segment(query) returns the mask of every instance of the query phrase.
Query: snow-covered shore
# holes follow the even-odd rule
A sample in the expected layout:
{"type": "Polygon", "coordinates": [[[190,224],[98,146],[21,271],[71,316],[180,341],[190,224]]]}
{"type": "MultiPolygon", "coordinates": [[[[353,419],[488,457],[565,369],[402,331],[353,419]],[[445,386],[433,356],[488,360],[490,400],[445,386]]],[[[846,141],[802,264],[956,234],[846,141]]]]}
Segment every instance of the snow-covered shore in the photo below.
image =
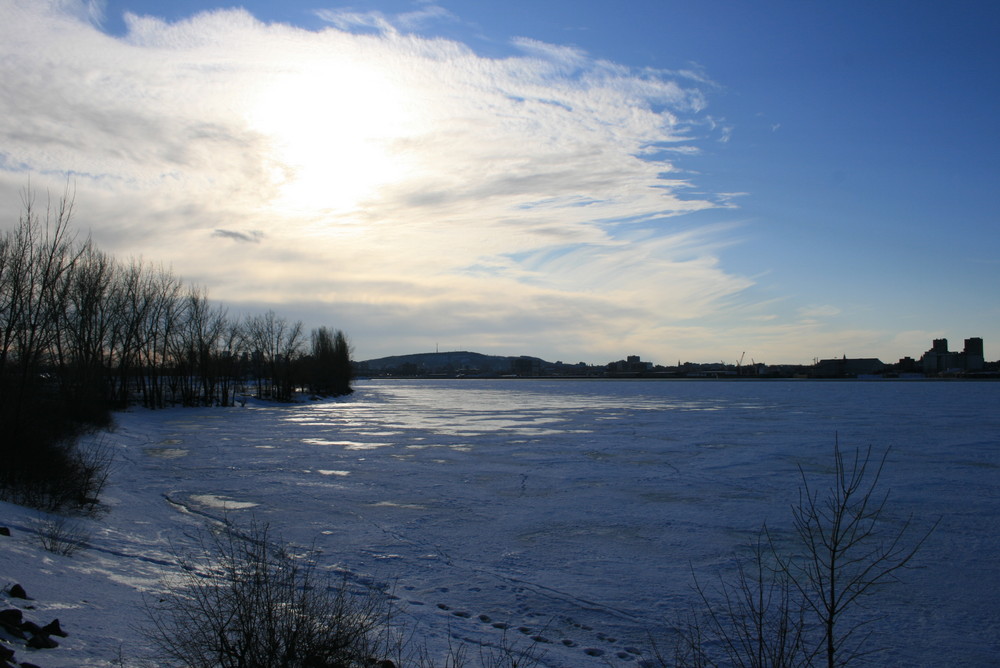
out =
{"type": "Polygon", "coordinates": [[[0,504],[1,521],[14,535],[0,538],[0,586],[21,583],[32,598],[30,616],[41,625],[56,617],[69,634],[55,650],[19,651],[18,657],[45,667],[143,665],[150,648],[140,632],[144,597],[157,596],[176,567],[174,554],[189,548],[203,524],[227,516],[238,522],[253,514],[291,542],[319,548],[323,565],[393,587],[400,616],[436,651],[456,642],[496,644],[507,638],[540,644],[548,667],[633,666],[653,633],[692,604],[691,569],[706,576],[731,565],[733,555],[765,520],[777,531],[787,528],[800,465],[812,476],[828,469],[834,436],[845,446],[892,447],[885,480],[893,514],[942,521],[900,586],[888,589],[877,599],[878,631],[888,648],[877,664],[991,666],[1000,652],[1000,614],[994,600],[1000,588],[1000,477],[1000,385],[988,383],[700,383],[457,381],[370,381],[348,399],[282,407],[252,402],[244,408],[133,411],[117,416],[117,429],[103,436],[117,454],[101,517],[74,519],[89,545],[70,557],[44,551],[35,536],[45,522],[36,511],[0,504]]]}

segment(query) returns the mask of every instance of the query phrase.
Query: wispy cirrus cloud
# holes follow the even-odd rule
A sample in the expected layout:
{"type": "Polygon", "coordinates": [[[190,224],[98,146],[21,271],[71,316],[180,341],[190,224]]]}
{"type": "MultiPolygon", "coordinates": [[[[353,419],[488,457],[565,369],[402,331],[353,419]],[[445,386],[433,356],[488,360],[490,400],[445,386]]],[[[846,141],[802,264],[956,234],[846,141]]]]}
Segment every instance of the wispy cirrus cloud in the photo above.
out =
{"type": "Polygon", "coordinates": [[[347,9],[319,9],[314,12],[317,17],[342,30],[349,31],[370,29],[383,33],[391,33],[416,31],[430,24],[458,21],[457,17],[446,9],[436,4],[428,3],[416,10],[390,16],[378,11],[360,12],[347,9]]]}
{"type": "Polygon", "coordinates": [[[148,16],[127,16],[124,36],[105,35],[89,18],[91,5],[82,2],[13,0],[0,6],[0,192],[8,204],[30,174],[33,186],[56,186],[69,176],[77,183],[79,219],[109,251],[171,263],[185,278],[208,285],[215,297],[234,303],[304,303],[352,318],[338,326],[368,333],[362,353],[397,352],[398,326],[376,336],[377,324],[409,317],[415,329],[461,331],[470,348],[480,341],[527,350],[543,335],[599,359],[631,344],[649,346],[664,333],[726,309],[754,281],[725,271],[718,253],[736,237],[733,227],[675,223],[680,215],[729,206],[733,194],[699,192],[675,160],[709,137],[704,78],[629,68],[593,58],[579,49],[515,38],[506,58],[483,58],[460,42],[425,38],[414,32],[425,22],[455,19],[433,3],[403,15],[320,11],[331,28],[319,32],[261,22],[244,10],[217,10],[172,23],[148,16]]]}
{"type": "Polygon", "coordinates": [[[823,305],[816,305],[800,308],[799,311],[801,317],[810,319],[815,318],[821,318],[837,316],[841,313],[841,308],[827,304],[823,305]]]}

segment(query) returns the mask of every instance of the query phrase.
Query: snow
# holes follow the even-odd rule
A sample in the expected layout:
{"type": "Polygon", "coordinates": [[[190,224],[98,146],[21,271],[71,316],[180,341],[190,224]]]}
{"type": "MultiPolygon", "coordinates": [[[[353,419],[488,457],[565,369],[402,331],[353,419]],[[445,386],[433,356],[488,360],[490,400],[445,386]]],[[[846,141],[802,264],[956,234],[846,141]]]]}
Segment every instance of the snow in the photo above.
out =
{"type": "Polygon", "coordinates": [[[317,547],[323,567],[344,569],[359,581],[384,583],[394,591],[400,616],[438,657],[456,641],[498,645],[504,634],[524,646],[537,636],[545,667],[631,666],[656,634],[695,603],[690,574],[709,579],[726,569],[764,521],[778,534],[790,527],[789,505],[797,498],[800,465],[813,481],[830,469],[835,438],[844,447],[891,447],[883,489],[891,489],[890,514],[900,522],[912,514],[919,527],[941,522],[898,585],[887,588],[874,599],[878,643],[887,646],[875,665],[989,666],[1000,653],[1000,566],[995,558],[1000,548],[1000,383],[926,382],[483,380],[361,381],[350,398],[290,405],[250,402],[242,408],[135,410],[117,415],[116,429],[100,436],[115,449],[116,461],[100,518],[70,520],[89,534],[88,546],[68,558],[41,549],[36,534],[45,517],[39,512],[0,503],[0,525],[11,527],[13,536],[0,538],[0,586],[21,583],[32,598],[25,616],[42,625],[57,617],[69,635],[55,650],[19,650],[18,657],[49,668],[74,666],[153,665],[142,632],[144,601],[164,590],[177,567],[175,555],[192,545],[208,521],[261,519],[288,542],[317,547]]]}

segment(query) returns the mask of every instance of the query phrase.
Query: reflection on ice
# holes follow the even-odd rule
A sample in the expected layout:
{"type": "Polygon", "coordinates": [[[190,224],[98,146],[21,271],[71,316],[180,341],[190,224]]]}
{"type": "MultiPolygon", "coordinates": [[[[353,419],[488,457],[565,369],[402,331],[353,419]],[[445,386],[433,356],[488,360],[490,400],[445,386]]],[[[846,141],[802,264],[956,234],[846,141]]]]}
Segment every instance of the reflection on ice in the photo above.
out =
{"type": "Polygon", "coordinates": [[[372,442],[344,440],[330,440],[319,438],[302,438],[301,442],[308,445],[331,446],[340,447],[349,450],[365,450],[391,446],[393,444],[386,442],[372,442]]]}
{"type": "Polygon", "coordinates": [[[317,438],[304,438],[300,440],[302,443],[310,445],[336,445],[340,442],[333,441],[317,438]]]}
{"type": "Polygon", "coordinates": [[[377,507],[386,507],[406,509],[417,510],[425,510],[426,506],[415,504],[409,504],[386,501],[379,501],[370,505],[377,507]]]}
{"type": "Polygon", "coordinates": [[[370,450],[394,446],[392,443],[384,442],[368,442],[346,441],[338,441],[331,444],[340,446],[347,450],[370,450]]]}

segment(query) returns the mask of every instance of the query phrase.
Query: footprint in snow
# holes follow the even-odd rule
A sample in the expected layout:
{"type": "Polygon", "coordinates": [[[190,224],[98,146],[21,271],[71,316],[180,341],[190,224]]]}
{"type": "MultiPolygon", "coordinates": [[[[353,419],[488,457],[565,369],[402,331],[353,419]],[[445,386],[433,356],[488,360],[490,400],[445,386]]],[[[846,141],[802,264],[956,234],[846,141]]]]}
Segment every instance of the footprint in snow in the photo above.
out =
{"type": "MultiPolygon", "coordinates": [[[[550,644],[554,641],[536,632],[531,626],[518,626],[517,630],[535,642],[541,644],[550,644]]],[[[503,622],[493,622],[491,617],[486,614],[474,615],[479,621],[501,631],[505,631],[511,628],[510,624],[503,622]]],[[[445,603],[436,603],[437,608],[459,618],[468,619],[474,617],[473,613],[462,610],[453,610],[451,606],[445,603]]],[[[624,647],[615,652],[614,656],[622,660],[634,660],[642,653],[632,647],[624,647]]],[[[606,655],[606,650],[591,646],[582,649],[585,654],[592,657],[601,657],[606,655]]],[[[604,643],[613,644],[618,642],[617,638],[601,632],[595,632],[596,639],[604,643]]],[[[593,627],[566,618],[570,625],[582,631],[594,631],[593,627]]],[[[571,648],[579,646],[578,642],[570,638],[563,638],[558,641],[564,646],[571,648]]],[[[543,615],[524,606],[523,613],[526,617],[533,618],[543,615]]],[[[410,605],[424,605],[423,601],[411,600],[410,605]]],[[[448,588],[442,586],[436,590],[443,593],[448,593],[448,588]]],[[[470,588],[469,591],[478,591],[478,588],[470,588]]]]}

